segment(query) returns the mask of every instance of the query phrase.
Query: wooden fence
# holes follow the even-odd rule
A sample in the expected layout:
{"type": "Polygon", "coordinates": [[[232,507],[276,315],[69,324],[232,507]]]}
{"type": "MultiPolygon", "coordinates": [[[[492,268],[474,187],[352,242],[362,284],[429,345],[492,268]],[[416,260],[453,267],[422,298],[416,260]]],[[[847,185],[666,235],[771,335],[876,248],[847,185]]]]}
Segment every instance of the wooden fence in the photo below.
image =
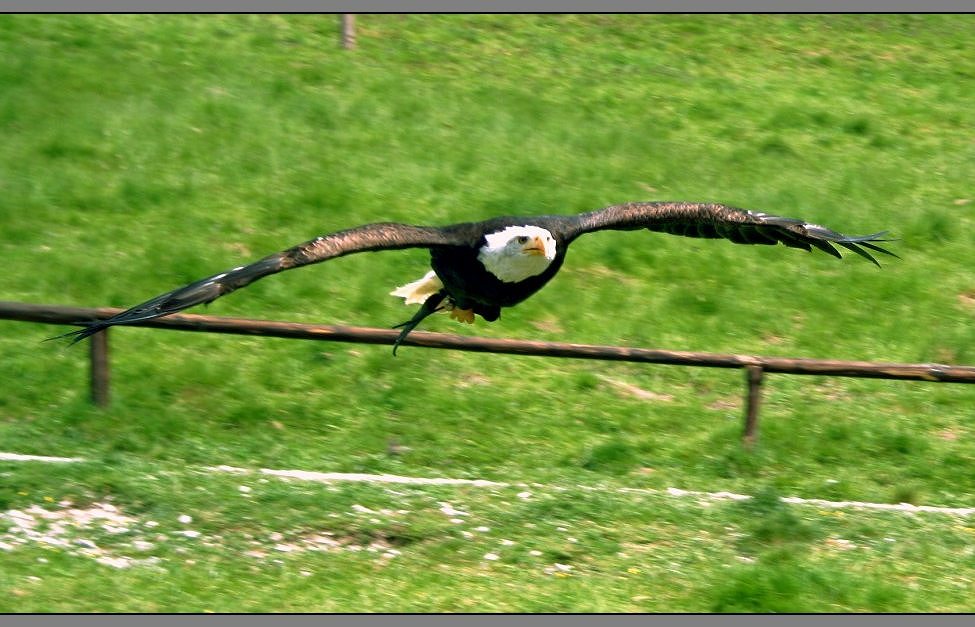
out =
{"type": "MultiPolygon", "coordinates": [[[[745,372],[746,396],[743,435],[744,444],[751,446],[757,438],[761,389],[766,373],[833,376],[959,383],[975,383],[975,367],[934,364],[887,363],[756,356],[652,349],[475,337],[416,331],[410,334],[402,344],[407,346],[517,355],[740,369],[745,372]]],[[[176,314],[145,322],[138,326],[177,330],[372,344],[392,345],[400,333],[396,330],[348,326],[320,325],[187,314],[176,314]]],[[[0,319],[67,325],[111,317],[123,310],[114,308],[85,308],[0,301],[0,319]]],[[[89,343],[92,400],[100,407],[109,403],[110,368],[108,334],[108,329],[92,336],[89,343]]]]}

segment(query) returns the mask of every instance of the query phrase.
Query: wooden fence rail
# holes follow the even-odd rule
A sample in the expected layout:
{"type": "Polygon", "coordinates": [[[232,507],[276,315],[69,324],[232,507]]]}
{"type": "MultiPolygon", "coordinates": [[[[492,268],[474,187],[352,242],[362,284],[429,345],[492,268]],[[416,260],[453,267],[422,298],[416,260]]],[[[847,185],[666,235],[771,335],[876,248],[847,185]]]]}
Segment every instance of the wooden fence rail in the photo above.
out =
{"type": "MultiPolygon", "coordinates": [[[[747,389],[743,439],[748,446],[757,438],[759,396],[765,373],[776,373],[961,383],[975,383],[975,367],[933,364],[887,363],[756,356],[535,341],[475,337],[416,331],[408,336],[401,345],[477,352],[691,366],[740,369],[744,371],[747,389]]],[[[334,325],[320,325],[187,314],[174,314],[159,319],[143,322],[139,326],[179,330],[343,342],[392,345],[400,333],[396,330],[334,325]]],[[[114,308],[86,308],[0,301],[0,319],[57,324],[80,324],[86,321],[111,317],[123,310],[114,308]]],[[[92,398],[96,404],[103,406],[109,402],[109,382],[108,335],[107,330],[92,336],[90,346],[92,398]]]]}

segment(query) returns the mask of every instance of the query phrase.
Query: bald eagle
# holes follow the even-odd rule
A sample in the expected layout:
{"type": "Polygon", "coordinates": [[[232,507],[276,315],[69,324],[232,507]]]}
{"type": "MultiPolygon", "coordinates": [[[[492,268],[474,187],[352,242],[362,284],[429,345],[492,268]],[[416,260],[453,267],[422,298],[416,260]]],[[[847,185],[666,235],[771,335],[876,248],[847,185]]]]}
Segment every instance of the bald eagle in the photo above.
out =
{"type": "Polygon", "coordinates": [[[57,337],[73,336],[72,344],[110,326],[138,323],[207,303],[268,275],[354,253],[409,248],[428,248],[433,269],[422,278],[390,292],[421,307],[411,319],[395,327],[403,329],[394,344],[393,351],[422,320],[437,311],[446,310],[457,320],[471,324],[477,315],[490,322],[499,319],[502,308],[518,304],[542,288],[561,268],[569,245],[581,235],[600,230],[647,230],[700,238],[723,238],[742,244],[784,245],[809,251],[814,247],[839,258],[834,243],[880,265],[870,251],[896,256],[878,245],[887,231],[863,236],[846,236],[825,227],[789,218],[712,203],[672,202],[630,202],[576,215],[508,216],[438,227],[385,222],[364,225],[319,237],[251,263],[200,280],[151,299],[107,319],[84,323],[86,327],[57,337]]]}

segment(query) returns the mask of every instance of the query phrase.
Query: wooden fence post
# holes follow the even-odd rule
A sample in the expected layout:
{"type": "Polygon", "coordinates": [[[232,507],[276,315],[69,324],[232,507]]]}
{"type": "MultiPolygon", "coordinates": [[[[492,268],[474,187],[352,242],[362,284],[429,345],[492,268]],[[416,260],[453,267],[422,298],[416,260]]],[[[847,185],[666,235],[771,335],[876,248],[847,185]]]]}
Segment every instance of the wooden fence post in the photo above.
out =
{"type": "Polygon", "coordinates": [[[743,433],[743,443],[747,448],[751,448],[757,439],[758,415],[761,399],[761,387],[764,376],[764,371],[762,367],[758,365],[748,365],[746,368],[746,381],[748,385],[744,428],[743,433]]]}
{"type": "Polygon", "coordinates": [[[110,380],[108,346],[108,328],[96,333],[90,337],[90,380],[91,398],[96,406],[104,408],[109,404],[109,386],[110,380]]]}
{"type": "Polygon", "coordinates": [[[355,15],[353,14],[345,13],[341,15],[341,29],[342,47],[347,50],[356,49],[355,15]]]}

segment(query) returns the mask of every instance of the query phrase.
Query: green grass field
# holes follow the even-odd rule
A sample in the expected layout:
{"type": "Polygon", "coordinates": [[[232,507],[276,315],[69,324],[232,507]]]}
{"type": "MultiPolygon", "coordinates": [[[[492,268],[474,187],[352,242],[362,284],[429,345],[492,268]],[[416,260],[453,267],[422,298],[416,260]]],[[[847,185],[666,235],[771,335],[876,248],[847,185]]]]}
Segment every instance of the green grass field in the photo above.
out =
{"type": "MultiPolygon", "coordinates": [[[[0,16],[0,300],[126,307],[169,289],[328,232],[376,220],[444,224],[504,214],[573,213],[631,200],[708,200],[805,219],[855,234],[891,229],[898,255],[879,269],[859,258],[632,232],[593,234],[574,243],[562,273],[544,290],[491,324],[458,325],[445,316],[429,318],[423,329],[479,335],[734,353],[906,362],[975,363],[975,135],[975,22],[968,16],[359,16],[359,49],[339,48],[336,16],[0,16]]],[[[0,321],[0,452],[85,457],[78,464],[0,463],[0,611],[475,611],[808,611],[972,611],[975,607],[975,522],[966,517],[784,505],[776,496],[975,507],[975,391],[972,386],[771,375],[766,379],[760,444],[750,453],[740,446],[743,375],[726,371],[455,353],[404,347],[394,359],[389,348],[125,328],[112,331],[112,406],[95,410],[87,397],[87,351],[40,341],[67,328],[0,321]],[[507,484],[491,487],[319,483],[205,471],[216,465],[484,479],[507,484]],[[757,495],[747,503],[674,497],[667,487],[757,495]],[[123,520],[108,526],[84,518],[107,502],[123,520]],[[46,519],[75,508],[72,524],[46,519]]],[[[211,314],[389,328],[412,314],[387,292],[429,269],[423,250],[353,256],[269,278],[211,305],[211,314]]]]}

